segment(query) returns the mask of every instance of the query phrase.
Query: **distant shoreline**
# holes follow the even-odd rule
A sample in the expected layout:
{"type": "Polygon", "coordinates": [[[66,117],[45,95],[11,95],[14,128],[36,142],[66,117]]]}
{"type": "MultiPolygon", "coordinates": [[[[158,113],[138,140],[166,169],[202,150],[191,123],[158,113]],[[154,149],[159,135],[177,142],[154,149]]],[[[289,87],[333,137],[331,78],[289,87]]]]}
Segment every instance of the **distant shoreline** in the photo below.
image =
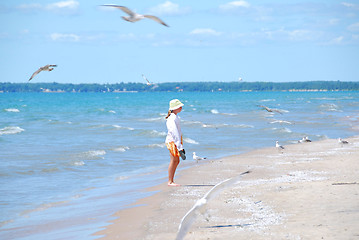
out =
{"type": "Polygon", "coordinates": [[[0,93],[11,92],[80,92],[113,92],[117,93],[138,92],[263,92],[317,92],[340,91],[359,91],[359,82],[327,81],[308,81],[306,82],[224,82],[181,82],[161,83],[149,85],[142,83],[129,83],[99,84],[95,83],[83,84],[61,83],[51,82],[53,83],[20,83],[0,82],[0,93]]]}

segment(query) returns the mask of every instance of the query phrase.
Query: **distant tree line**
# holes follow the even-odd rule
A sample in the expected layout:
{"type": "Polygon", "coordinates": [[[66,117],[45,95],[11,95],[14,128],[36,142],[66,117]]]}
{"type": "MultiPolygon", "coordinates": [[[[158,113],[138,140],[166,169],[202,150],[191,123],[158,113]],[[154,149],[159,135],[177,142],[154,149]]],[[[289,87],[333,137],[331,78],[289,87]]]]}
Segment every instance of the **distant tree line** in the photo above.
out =
{"type": "Polygon", "coordinates": [[[0,82],[0,92],[66,92],[116,92],[129,91],[148,92],[175,91],[198,92],[223,91],[227,92],[248,91],[340,91],[344,90],[349,91],[359,91],[359,82],[326,81],[309,81],[307,82],[280,82],[276,83],[272,82],[177,82],[161,83],[148,86],[147,84],[139,83],[127,83],[103,84],[84,84],[58,83],[54,82],[50,83],[18,83],[0,82]]]}

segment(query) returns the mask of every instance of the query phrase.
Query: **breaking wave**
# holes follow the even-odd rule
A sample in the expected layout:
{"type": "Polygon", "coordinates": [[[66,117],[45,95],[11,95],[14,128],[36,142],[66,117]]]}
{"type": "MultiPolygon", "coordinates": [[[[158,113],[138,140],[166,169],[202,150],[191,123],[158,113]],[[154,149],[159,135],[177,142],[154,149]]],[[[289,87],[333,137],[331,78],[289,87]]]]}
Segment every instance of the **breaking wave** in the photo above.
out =
{"type": "Polygon", "coordinates": [[[19,127],[15,126],[16,127],[10,126],[8,127],[7,127],[0,129],[0,135],[15,134],[20,133],[24,131],[25,131],[25,130],[19,127]]]}

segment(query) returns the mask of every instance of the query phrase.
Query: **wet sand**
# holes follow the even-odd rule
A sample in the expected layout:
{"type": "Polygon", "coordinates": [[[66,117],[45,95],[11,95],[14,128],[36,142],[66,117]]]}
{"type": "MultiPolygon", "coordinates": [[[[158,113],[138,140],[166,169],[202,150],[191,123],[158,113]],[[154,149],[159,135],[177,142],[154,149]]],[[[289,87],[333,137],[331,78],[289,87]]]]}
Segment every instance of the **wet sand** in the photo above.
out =
{"type": "Polygon", "coordinates": [[[281,153],[275,147],[256,150],[244,154],[213,160],[206,160],[188,169],[177,171],[176,181],[181,187],[168,187],[165,179],[162,185],[149,189],[149,191],[159,191],[150,197],[138,201],[136,205],[115,213],[116,219],[102,231],[95,234],[106,240],[119,239],[162,239],[175,239],[181,220],[188,210],[216,184],[226,179],[238,176],[241,173],[250,169],[251,173],[244,175],[239,182],[226,188],[207,204],[208,221],[200,214],[190,228],[184,239],[313,239],[359,239],[359,137],[347,138],[350,144],[342,145],[335,138],[316,142],[287,145],[281,153]]]}

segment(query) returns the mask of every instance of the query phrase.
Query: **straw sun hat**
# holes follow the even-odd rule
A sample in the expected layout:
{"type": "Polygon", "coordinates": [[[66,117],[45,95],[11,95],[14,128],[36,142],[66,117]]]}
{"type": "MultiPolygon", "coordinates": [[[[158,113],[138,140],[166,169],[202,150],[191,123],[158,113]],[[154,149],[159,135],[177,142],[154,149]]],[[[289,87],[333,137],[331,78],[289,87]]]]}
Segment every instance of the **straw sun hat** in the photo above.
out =
{"type": "Polygon", "coordinates": [[[169,106],[169,110],[175,110],[183,106],[184,104],[177,99],[174,99],[170,101],[169,106]]]}

